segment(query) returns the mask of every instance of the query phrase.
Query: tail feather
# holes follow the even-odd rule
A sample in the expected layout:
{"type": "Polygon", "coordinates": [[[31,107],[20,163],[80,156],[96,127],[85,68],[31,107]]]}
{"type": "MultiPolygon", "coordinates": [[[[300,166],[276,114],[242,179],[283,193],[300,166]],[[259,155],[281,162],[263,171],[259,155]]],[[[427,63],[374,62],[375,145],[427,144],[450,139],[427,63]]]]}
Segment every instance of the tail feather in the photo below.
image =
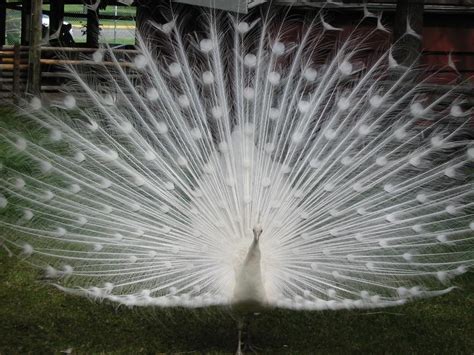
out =
{"type": "Polygon", "coordinates": [[[9,231],[1,238],[45,270],[48,277],[60,279],[59,289],[128,304],[195,307],[231,303],[252,237],[251,228],[261,223],[264,233],[260,243],[262,286],[268,305],[299,309],[371,308],[398,305],[412,298],[439,295],[453,277],[463,273],[474,263],[472,111],[456,88],[435,97],[430,88],[438,74],[426,75],[416,66],[402,67],[394,61],[383,25],[365,32],[361,24],[350,32],[334,28],[318,16],[306,21],[269,11],[256,21],[253,14],[236,19],[216,12],[202,14],[203,31],[187,34],[177,18],[158,26],[157,43],[150,45],[146,34],[139,36],[138,54],[125,58],[105,46],[92,55],[97,67],[91,74],[68,67],[73,82],[62,100],[48,104],[35,96],[22,111],[26,127],[19,131],[5,125],[0,128],[0,148],[6,152],[1,172],[0,225],[9,231]],[[374,40],[381,49],[373,54],[374,40]]]}

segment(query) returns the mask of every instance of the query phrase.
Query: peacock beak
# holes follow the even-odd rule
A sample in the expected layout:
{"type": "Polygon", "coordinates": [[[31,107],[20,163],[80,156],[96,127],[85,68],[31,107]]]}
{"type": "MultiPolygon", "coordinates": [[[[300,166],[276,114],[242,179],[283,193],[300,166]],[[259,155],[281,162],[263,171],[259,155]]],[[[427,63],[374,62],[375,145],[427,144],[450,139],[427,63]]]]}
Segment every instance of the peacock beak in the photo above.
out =
{"type": "Polygon", "coordinates": [[[256,225],[253,229],[254,239],[257,243],[258,242],[261,235],[263,231],[262,227],[260,225],[256,225]]]}

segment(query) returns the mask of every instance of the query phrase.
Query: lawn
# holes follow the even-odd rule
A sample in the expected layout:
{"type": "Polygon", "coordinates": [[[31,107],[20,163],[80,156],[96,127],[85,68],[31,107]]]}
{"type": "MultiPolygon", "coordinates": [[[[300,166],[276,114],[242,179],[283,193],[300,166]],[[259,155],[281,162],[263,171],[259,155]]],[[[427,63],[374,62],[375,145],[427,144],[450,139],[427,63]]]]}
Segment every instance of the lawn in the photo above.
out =
{"type": "MultiPolygon", "coordinates": [[[[235,324],[227,309],[212,309],[194,310],[178,309],[168,310],[118,307],[107,303],[100,303],[74,296],[66,295],[39,280],[42,274],[17,257],[9,257],[6,250],[0,246],[0,354],[31,354],[54,353],[70,349],[75,353],[89,354],[94,353],[120,354],[172,352],[177,353],[231,353],[236,349],[237,334],[235,324]]],[[[279,310],[267,311],[257,316],[250,326],[254,345],[260,354],[315,354],[379,353],[391,354],[472,354],[474,350],[474,273],[470,272],[453,281],[459,288],[442,297],[424,300],[391,309],[363,311],[342,311],[302,312],[279,310]]],[[[10,111],[0,111],[0,120],[12,122],[10,111]]]]}
{"type": "MultiPolygon", "coordinates": [[[[235,350],[236,340],[235,324],[226,310],[186,310],[130,309],[109,304],[102,304],[74,296],[66,295],[38,281],[39,273],[17,258],[10,258],[4,250],[0,249],[0,354],[27,353],[51,353],[72,348],[75,353],[96,353],[119,354],[171,352],[229,353],[235,350]]],[[[259,315],[251,325],[253,341],[260,353],[274,354],[279,353],[295,354],[318,353],[325,354],[350,353],[423,354],[471,354],[474,348],[474,273],[467,273],[455,282],[460,288],[442,297],[420,301],[400,307],[382,310],[352,311],[300,312],[278,310],[269,311],[259,315]]]]}
{"type": "MultiPolygon", "coordinates": [[[[108,6],[105,10],[103,9],[99,10],[100,15],[116,15],[121,19],[117,21],[117,25],[126,26],[135,26],[135,21],[131,17],[136,17],[136,7],[128,6],[117,6],[117,13],[115,13],[115,6],[108,6]]],[[[68,13],[85,14],[86,10],[84,6],[80,5],[76,5],[67,4],[65,7],[65,12],[68,13]]],[[[86,19],[74,18],[67,17],[67,21],[75,25],[86,22],[86,19]]],[[[115,24],[114,20],[108,19],[101,19],[100,22],[102,26],[112,26],[115,24]]],[[[43,5],[43,10],[49,11],[50,5],[48,4],[43,5]]]]}

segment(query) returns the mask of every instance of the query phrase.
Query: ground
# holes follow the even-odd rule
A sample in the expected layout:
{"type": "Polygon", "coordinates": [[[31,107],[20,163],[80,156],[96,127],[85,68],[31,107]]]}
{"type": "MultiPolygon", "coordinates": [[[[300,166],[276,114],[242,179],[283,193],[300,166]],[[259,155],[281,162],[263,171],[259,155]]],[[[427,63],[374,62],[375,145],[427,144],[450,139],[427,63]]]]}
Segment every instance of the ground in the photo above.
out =
{"type": "MultiPolygon", "coordinates": [[[[121,354],[170,352],[177,353],[230,353],[234,351],[237,343],[237,334],[234,322],[227,311],[214,309],[194,311],[181,309],[174,310],[132,309],[92,301],[79,297],[66,295],[57,290],[38,281],[39,274],[25,262],[14,257],[10,258],[4,250],[0,249],[0,336],[0,354],[51,353],[71,349],[76,353],[88,354],[93,353],[121,354]]],[[[261,354],[299,354],[374,353],[397,354],[472,354],[474,347],[474,273],[468,273],[455,281],[460,288],[442,297],[415,302],[405,306],[381,310],[356,311],[301,312],[278,310],[268,311],[257,316],[251,327],[254,344],[261,354]]]]}

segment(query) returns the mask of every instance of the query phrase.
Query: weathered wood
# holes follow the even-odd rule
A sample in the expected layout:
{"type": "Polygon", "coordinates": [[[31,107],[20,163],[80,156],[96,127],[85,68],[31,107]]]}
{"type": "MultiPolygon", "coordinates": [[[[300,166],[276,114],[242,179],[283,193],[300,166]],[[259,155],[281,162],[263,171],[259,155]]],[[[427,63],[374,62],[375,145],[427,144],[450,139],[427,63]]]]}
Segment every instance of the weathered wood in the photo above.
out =
{"type": "Polygon", "coordinates": [[[57,32],[60,28],[63,22],[64,16],[64,0],[50,0],[50,17],[49,32],[50,36],[51,36],[57,32]]]}
{"type": "MultiPolygon", "coordinates": [[[[13,80],[13,76],[12,74],[15,69],[15,67],[13,63],[9,64],[0,64],[0,70],[2,70],[2,80],[4,79],[8,79],[13,80]]],[[[21,75],[22,71],[23,73],[27,71],[28,67],[26,64],[21,64],[19,67],[20,77],[25,77],[26,80],[26,75],[21,75]]]]}
{"type": "Polygon", "coordinates": [[[31,15],[30,41],[29,60],[27,91],[34,94],[40,94],[41,69],[41,51],[42,29],[42,0],[32,0],[31,15]]]}
{"type": "Polygon", "coordinates": [[[12,93],[14,98],[19,96],[20,92],[20,78],[21,66],[20,47],[17,43],[14,47],[14,52],[13,73],[13,88],[12,93]]]}
{"type": "Polygon", "coordinates": [[[423,20],[424,4],[424,0],[398,0],[395,14],[393,38],[394,44],[393,58],[401,65],[408,66],[414,63],[420,58],[422,42],[423,20]],[[414,30],[414,34],[407,34],[408,29],[414,30]]]}
{"type": "Polygon", "coordinates": [[[151,0],[138,0],[135,2],[136,8],[136,25],[137,29],[142,30],[146,28],[147,26],[146,24],[153,18],[152,13],[153,13],[150,1],[151,0]]]}
{"type": "Polygon", "coordinates": [[[121,67],[136,68],[136,64],[129,62],[101,62],[99,63],[92,60],[79,60],[59,59],[41,59],[41,64],[48,65],[76,65],[96,67],[101,66],[115,66],[119,65],[121,67]]]}
{"type": "MultiPolygon", "coordinates": [[[[100,33],[99,22],[99,8],[94,9],[87,9],[87,25],[86,42],[88,46],[95,48],[99,47],[99,37],[100,33]]],[[[90,5],[92,5],[96,2],[92,0],[89,0],[85,2],[90,5]]]]}
{"type": "Polygon", "coordinates": [[[0,0],[0,46],[1,46],[5,45],[6,33],[6,0],[0,0]]]}
{"type": "MultiPolygon", "coordinates": [[[[58,53],[69,52],[92,53],[98,50],[94,48],[70,47],[50,47],[42,46],[42,52],[60,52],[58,53]]],[[[141,52],[139,50],[131,49],[111,48],[111,51],[115,53],[123,53],[136,54],[141,52]]],[[[3,50],[0,50],[0,54],[5,53],[5,54],[12,53],[14,46],[7,45],[3,47],[3,50]]],[[[29,46],[20,46],[20,50],[29,50],[29,46]]]]}
{"type": "Polygon", "coordinates": [[[168,19],[161,13],[162,7],[158,6],[156,0],[135,0],[136,12],[136,26],[137,30],[146,32],[149,36],[153,37],[153,33],[157,29],[150,25],[151,22],[160,23],[165,23],[168,19]]]}
{"type": "Polygon", "coordinates": [[[31,4],[32,0],[24,0],[22,1],[21,10],[21,38],[20,40],[22,45],[28,45],[29,43],[30,24],[31,22],[31,4]]]}

